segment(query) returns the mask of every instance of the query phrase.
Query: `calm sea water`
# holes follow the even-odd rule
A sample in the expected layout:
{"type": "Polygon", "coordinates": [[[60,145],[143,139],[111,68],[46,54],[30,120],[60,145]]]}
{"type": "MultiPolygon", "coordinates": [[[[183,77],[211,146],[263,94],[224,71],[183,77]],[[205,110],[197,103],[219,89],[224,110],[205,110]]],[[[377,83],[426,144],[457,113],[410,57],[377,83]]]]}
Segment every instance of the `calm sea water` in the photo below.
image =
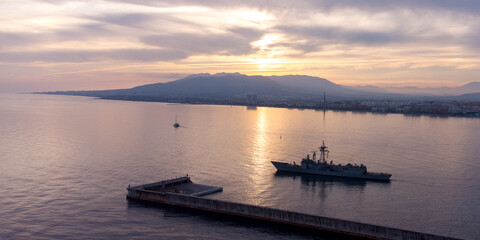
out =
{"type": "Polygon", "coordinates": [[[81,97],[37,95],[0,95],[0,239],[50,239],[54,238],[77,239],[113,238],[122,239],[254,239],[309,239],[322,236],[265,225],[187,211],[130,202],[125,199],[125,187],[188,174],[196,182],[224,187],[224,191],[208,197],[271,207],[468,239],[480,239],[480,119],[450,118],[343,112],[266,108],[249,109],[242,107],[112,101],[81,97]],[[299,162],[301,157],[316,150],[323,140],[330,147],[330,160],[340,163],[364,163],[372,171],[393,173],[390,183],[278,174],[270,161],[299,162]],[[175,130],[172,126],[176,115],[182,127],[175,130]]]}

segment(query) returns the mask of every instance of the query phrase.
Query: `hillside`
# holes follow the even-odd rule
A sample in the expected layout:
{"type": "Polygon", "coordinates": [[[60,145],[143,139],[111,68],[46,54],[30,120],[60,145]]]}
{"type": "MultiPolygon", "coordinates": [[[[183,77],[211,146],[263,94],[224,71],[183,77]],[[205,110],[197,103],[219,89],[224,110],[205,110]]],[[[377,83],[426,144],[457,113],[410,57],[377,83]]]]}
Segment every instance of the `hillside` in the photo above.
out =
{"type": "Polygon", "coordinates": [[[206,74],[192,75],[182,79],[165,83],[157,83],[135,87],[127,91],[131,94],[146,95],[160,95],[166,97],[210,97],[214,98],[229,97],[244,97],[248,94],[256,94],[264,96],[279,96],[290,95],[293,93],[287,88],[267,77],[259,76],[249,76],[237,73],[229,74],[220,73],[212,75],[206,74]]]}
{"type": "MultiPolygon", "coordinates": [[[[165,83],[156,83],[139,86],[128,89],[124,89],[97,91],[74,91],[46,92],[52,94],[92,96],[113,99],[153,101],[168,101],[172,99],[244,99],[247,94],[256,94],[260,98],[289,99],[322,99],[325,92],[329,101],[346,100],[390,100],[399,101],[424,99],[424,96],[443,98],[447,99],[445,94],[434,94],[431,92],[459,92],[459,94],[452,94],[448,96],[454,96],[462,94],[480,92],[480,83],[475,82],[456,88],[436,88],[435,90],[423,88],[402,88],[403,90],[397,92],[410,92],[411,95],[400,93],[392,93],[382,88],[371,86],[348,87],[336,84],[326,79],[303,75],[267,76],[250,76],[238,73],[220,73],[214,74],[202,73],[191,75],[181,79],[165,83]]],[[[478,93],[449,99],[465,99],[479,101],[478,93]]]]}
{"type": "Polygon", "coordinates": [[[395,87],[386,88],[384,89],[392,93],[408,94],[415,95],[431,96],[450,95],[457,95],[480,92],[480,82],[471,82],[459,87],[446,87],[430,88],[408,87],[395,87]]]}

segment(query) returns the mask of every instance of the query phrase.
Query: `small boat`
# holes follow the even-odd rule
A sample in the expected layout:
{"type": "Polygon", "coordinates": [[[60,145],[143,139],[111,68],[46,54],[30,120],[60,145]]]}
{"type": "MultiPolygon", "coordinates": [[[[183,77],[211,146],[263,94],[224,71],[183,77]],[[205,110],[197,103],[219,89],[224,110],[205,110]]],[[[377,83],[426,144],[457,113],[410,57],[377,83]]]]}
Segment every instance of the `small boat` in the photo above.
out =
{"type": "Polygon", "coordinates": [[[177,121],[177,116],[175,116],[175,123],[173,125],[174,128],[176,128],[180,127],[180,125],[177,121]]]}
{"type": "Polygon", "coordinates": [[[316,160],[316,154],[314,151],[312,160],[308,154],[307,157],[302,159],[300,166],[294,162],[293,164],[274,161],[270,162],[276,167],[278,171],[312,174],[318,175],[342,177],[355,178],[375,180],[384,181],[388,181],[392,175],[388,173],[383,173],[367,172],[367,168],[364,164],[358,165],[349,163],[345,165],[339,164],[334,164],[333,161],[327,162],[326,159],[328,156],[329,151],[323,141],[323,145],[319,149],[321,154],[320,159],[316,160]]]}

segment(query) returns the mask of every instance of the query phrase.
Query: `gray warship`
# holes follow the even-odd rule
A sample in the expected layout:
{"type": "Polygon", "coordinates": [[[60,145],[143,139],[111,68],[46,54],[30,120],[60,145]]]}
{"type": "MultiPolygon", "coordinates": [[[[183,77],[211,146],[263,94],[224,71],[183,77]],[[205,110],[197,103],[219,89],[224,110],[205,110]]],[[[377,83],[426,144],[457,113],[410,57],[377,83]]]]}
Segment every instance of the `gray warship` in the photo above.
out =
{"type": "Polygon", "coordinates": [[[312,174],[318,175],[329,176],[341,177],[356,178],[373,180],[384,181],[388,181],[392,175],[388,173],[383,173],[367,172],[367,168],[364,164],[358,165],[349,163],[345,165],[339,164],[334,164],[333,161],[327,162],[326,159],[328,156],[329,151],[325,145],[324,140],[321,147],[319,147],[320,154],[320,158],[316,161],[316,152],[314,152],[311,160],[309,155],[305,158],[303,158],[300,165],[299,165],[294,162],[293,164],[275,161],[271,161],[278,171],[312,174]]]}

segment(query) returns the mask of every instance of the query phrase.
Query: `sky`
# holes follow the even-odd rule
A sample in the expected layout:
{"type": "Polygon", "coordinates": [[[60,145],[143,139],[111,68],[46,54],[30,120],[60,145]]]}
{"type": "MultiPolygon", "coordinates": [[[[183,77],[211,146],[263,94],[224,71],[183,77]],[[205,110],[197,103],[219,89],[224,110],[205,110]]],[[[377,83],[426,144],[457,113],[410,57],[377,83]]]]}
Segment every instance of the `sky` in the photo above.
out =
{"type": "Polygon", "coordinates": [[[440,87],[445,86],[453,87],[480,80],[480,0],[344,0],[241,0],[186,0],[164,1],[132,0],[0,0],[0,92],[28,92],[35,91],[111,89],[128,88],[144,84],[172,81],[195,73],[238,72],[249,75],[279,75],[296,74],[322,77],[338,84],[353,85],[440,87]]]}

